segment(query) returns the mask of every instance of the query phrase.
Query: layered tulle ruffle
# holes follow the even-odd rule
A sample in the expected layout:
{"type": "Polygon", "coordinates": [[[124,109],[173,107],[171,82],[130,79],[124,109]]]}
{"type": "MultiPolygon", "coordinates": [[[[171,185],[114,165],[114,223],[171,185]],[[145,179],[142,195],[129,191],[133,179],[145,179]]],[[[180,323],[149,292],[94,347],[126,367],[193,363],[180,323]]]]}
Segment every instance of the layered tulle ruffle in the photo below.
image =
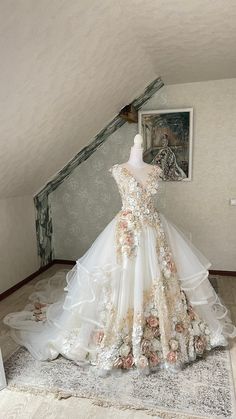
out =
{"type": "MultiPolygon", "coordinates": [[[[22,312],[8,314],[3,321],[11,327],[12,337],[20,344],[26,347],[36,359],[43,360],[54,359],[60,354],[79,363],[94,363],[105,369],[111,369],[115,359],[120,359],[122,354],[115,358],[118,347],[122,347],[124,358],[128,364],[128,347],[141,348],[131,355],[135,358],[142,356],[142,341],[137,336],[145,331],[138,332],[132,322],[142,311],[151,310],[147,315],[148,323],[155,317],[156,306],[151,307],[148,299],[152,297],[149,291],[156,289],[154,280],[158,282],[161,277],[161,272],[156,253],[156,242],[157,232],[155,228],[147,225],[141,232],[135,258],[125,258],[122,264],[117,263],[116,244],[116,237],[117,215],[108,225],[85,254],[68,273],[64,271],[58,273],[49,279],[43,280],[38,283],[34,292],[30,297],[30,302],[22,312]],[[110,337],[112,343],[109,349],[98,347],[104,335],[104,330],[116,334],[116,338],[110,337]],[[131,336],[132,343],[123,342],[115,327],[125,319],[124,333],[131,336]],[[128,316],[132,309],[132,315],[131,324],[128,316]],[[113,321],[115,325],[107,325],[113,321]],[[131,330],[127,331],[128,323],[131,330]]],[[[210,339],[209,343],[210,347],[227,344],[227,338],[236,336],[236,330],[230,320],[227,309],[217,295],[208,278],[209,261],[192,245],[174,225],[161,215],[161,222],[176,265],[179,284],[189,303],[202,321],[208,326],[210,339]]],[[[155,330],[148,324],[150,330],[155,330]]]]}

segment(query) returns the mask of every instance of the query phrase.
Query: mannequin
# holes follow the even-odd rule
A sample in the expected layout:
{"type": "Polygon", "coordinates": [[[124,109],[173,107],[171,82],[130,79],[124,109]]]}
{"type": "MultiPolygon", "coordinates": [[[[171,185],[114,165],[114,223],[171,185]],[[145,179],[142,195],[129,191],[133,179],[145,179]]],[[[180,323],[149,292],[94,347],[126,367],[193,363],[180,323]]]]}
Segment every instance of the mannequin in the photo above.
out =
{"type": "Polygon", "coordinates": [[[143,137],[139,134],[137,134],[134,138],[134,144],[131,148],[129,160],[125,163],[120,166],[122,166],[129,170],[129,171],[140,183],[145,184],[147,181],[150,174],[153,169],[153,166],[144,162],[143,159],[143,150],[144,150],[142,146],[143,142],[143,137]]]}

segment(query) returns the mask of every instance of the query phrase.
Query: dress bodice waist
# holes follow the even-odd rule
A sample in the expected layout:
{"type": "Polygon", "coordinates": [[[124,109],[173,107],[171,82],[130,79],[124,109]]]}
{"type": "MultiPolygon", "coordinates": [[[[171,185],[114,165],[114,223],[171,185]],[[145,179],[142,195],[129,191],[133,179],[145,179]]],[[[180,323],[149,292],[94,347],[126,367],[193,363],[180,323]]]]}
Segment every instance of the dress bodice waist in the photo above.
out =
{"type": "Polygon", "coordinates": [[[154,205],[154,204],[151,199],[144,201],[138,203],[138,202],[129,199],[129,198],[123,200],[122,207],[120,213],[121,217],[128,217],[128,219],[134,219],[135,217],[136,222],[147,222],[152,224],[152,222],[156,219],[158,212],[154,205]]]}

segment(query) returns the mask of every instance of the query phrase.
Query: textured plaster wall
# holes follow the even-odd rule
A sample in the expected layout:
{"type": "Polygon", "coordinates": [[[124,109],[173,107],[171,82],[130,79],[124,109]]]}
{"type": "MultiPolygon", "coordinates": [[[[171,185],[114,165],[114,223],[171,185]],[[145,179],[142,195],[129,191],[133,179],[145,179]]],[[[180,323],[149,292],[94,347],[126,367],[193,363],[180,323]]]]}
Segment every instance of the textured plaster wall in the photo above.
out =
{"type": "MultiPolygon", "coordinates": [[[[236,166],[235,162],[236,150],[235,134],[236,130],[236,79],[173,85],[164,86],[142,109],[164,109],[190,107],[194,107],[193,164],[193,182],[169,183],[162,183],[159,208],[191,238],[193,242],[212,262],[214,269],[236,270],[236,207],[229,207],[229,197],[236,197],[236,166]]],[[[129,155],[129,151],[134,136],[138,129],[136,124],[126,124],[116,132],[86,161],[81,164],[50,196],[54,232],[53,239],[55,257],[60,258],[76,259],[82,255],[92,243],[98,234],[112,218],[120,207],[120,200],[116,185],[107,170],[113,163],[126,161],[129,155]]]]}
{"type": "Polygon", "coordinates": [[[8,289],[38,269],[39,265],[37,254],[37,250],[35,226],[35,218],[33,200],[31,196],[25,196],[21,197],[0,200],[0,217],[1,221],[0,226],[0,264],[1,268],[0,275],[0,293],[1,293],[8,289]]]}
{"type": "Polygon", "coordinates": [[[118,130],[91,156],[77,167],[69,177],[53,192],[49,196],[51,206],[53,226],[53,237],[54,257],[58,258],[75,259],[81,256],[92,243],[97,236],[120,208],[121,203],[118,190],[112,177],[108,170],[114,163],[125,161],[129,155],[129,151],[133,138],[137,131],[137,124],[129,125],[125,124],[118,130]]]}

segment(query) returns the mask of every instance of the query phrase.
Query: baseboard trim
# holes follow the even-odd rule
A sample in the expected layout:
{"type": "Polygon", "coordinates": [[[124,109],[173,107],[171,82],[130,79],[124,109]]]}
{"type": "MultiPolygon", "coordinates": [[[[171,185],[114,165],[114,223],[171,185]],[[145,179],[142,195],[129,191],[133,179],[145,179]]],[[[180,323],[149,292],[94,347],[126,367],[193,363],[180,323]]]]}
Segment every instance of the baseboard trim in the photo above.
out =
{"type": "Polygon", "coordinates": [[[54,259],[53,262],[53,264],[62,264],[75,265],[76,263],[76,261],[72,260],[56,259],[54,259]]]}
{"type": "Polygon", "coordinates": [[[236,271],[232,271],[216,270],[209,270],[209,273],[212,275],[230,276],[236,276],[236,271]]]}
{"type": "MultiPolygon", "coordinates": [[[[75,265],[76,261],[72,260],[60,259],[54,259],[54,260],[50,262],[46,265],[42,267],[41,267],[36,271],[12,287],[0,294],[0,301],[4,299],[26,284],[39,275],[54,265],[57,264],[75,265]]],[[[208,270],[211,275],[232,276],[236,276],[236,271],[215,270],[208,270]]]]}

